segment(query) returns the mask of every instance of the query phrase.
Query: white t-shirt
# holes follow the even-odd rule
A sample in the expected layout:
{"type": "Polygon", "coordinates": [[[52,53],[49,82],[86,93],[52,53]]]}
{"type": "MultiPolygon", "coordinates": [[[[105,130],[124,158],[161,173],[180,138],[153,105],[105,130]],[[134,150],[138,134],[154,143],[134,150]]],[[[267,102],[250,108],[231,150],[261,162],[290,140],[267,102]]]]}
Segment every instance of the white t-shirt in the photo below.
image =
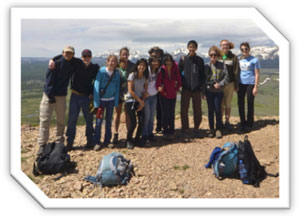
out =
{"type": "Polygon", "coordinates": [[[152,74],[151,69],[149,65],[149,71],[148,86],[148,94],[151,96],[153,96],[157,94],[158,92],[155,85],[156,85],[157,75],[157,74],[153,72],[152,74]]]}

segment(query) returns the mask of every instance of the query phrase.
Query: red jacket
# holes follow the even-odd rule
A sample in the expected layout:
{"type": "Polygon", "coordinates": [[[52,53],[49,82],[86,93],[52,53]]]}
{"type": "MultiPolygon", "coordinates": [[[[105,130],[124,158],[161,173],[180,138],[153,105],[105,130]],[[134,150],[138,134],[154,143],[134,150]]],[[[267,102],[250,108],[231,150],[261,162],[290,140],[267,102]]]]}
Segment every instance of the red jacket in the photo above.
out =
{"type": "Polygon", "coordinates": [[[159,73],[158,74],[156,84],[156,88],[163,87],[163,92],[160,92],[161,95],[169,99],[173,99],[176,98],[176,93],[180,88],[182,84],[181,81],[181,77],[180,75],[178,66],[176,62],[175,61],[171,69],[171,76],[170,78],[168,74],[165,65],[163,65],[159,73]]]}

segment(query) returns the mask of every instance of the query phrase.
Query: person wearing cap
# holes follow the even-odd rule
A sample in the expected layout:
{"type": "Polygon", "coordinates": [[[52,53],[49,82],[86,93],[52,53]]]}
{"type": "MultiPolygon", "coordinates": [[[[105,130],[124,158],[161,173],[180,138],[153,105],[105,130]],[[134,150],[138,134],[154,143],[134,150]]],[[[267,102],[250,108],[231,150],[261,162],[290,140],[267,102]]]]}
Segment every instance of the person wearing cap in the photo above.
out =
{"type": "Polygon", "coordinates": [[[61,57],[55,61],[56,68],[47,70],[45,83],[42,100],[40,104],[40,122],[38,138],[39,149],[36,156],[39,156],[43,153],[45,145],[48,142],[49,136],[50,125],[51,117],[54,110],[56,114],[56,125],[57,129],[56,136],[56,142],[64,142],[64,126],[66,105],[67,87],[69,83],[70,77],[74,74],[75,70],[74,64],[72,62],[75,53],[74,48],[70,46],[66,46],[63,50],[61,57]]]}
{"type": "MultiPolygon", "coordinates": [[[[76,134],[76,126],[80,111],[81,109],[86,123],[86,128],[85,133],[87,141],[85,148],[89,149],[93,148],[93,114],[89,112],[89,104],[93,96],[93,84],[100,67],[98,64],[94,64],[91,62],[92,58],[92,52],[88,49],[84,49],[81,54],[81,59],[73,58],[72,64],[75,66],[76,72],[71,78],[71,95],[69,105],[68,125],[66,133],[67,139],[67,149],[68,151],[72,150],[76,134]]],[[[50,61],[49,67],[55,67],[54,61],[50,61]]],[[[55,60],[61,56],[57,56],[52,59],[55,60]]]]}

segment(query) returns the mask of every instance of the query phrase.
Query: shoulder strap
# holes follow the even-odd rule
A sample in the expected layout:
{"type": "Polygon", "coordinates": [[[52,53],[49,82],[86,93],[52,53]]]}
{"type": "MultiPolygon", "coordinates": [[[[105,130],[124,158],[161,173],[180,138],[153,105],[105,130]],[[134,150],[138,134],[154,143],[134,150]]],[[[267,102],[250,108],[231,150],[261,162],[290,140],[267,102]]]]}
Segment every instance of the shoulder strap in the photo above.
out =
{"type": "Polygon", "coordinates": [[[114,70],[114,71],[110,77],[106,85],[103,90],[103,91],[107,91],[106,90],[112,80],[114,75],[115,75],[115,71],[117,70],[114,70]]]}

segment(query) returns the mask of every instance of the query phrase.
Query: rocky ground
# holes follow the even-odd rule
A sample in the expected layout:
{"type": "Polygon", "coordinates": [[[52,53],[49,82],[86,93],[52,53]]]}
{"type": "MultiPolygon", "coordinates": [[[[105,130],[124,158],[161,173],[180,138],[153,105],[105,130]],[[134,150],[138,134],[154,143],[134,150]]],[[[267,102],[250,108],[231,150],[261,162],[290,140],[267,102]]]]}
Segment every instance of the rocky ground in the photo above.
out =
{"type": "MultiPolygon", "coordinates": [[[[125,149],[125,143],[121,142],[115,149],[103,149],[97,152],[93,151],[84,151],[83,147],[85,144],[85,126],[78,126],[74,150],[70,151],[71,160],[76,166],[73,172],[55,181],[60,174],[52,175],[42,175],[35,177],[32,173],[32,166],[37,149],[36,142],[38,131],[38,127],[33,127],[26,125],[22,126],[22,139],[21,160],[23,172],[50,198],[279,198],[279,178],[268,177],[261,183],[260,188],[254,188],[253,186],[243,185],[239,179],[227,178],[223,180],[219,180],[212,175],[212,170],[204,167],[207,162],[212,151],[216,146],[222,147],[227,141],[238,141],[243,139],[243,135],[237,135],[237,124],[239,119],[236,117],[231,118],[234,125],[233,132],[225,134],[222,139],[210,138],[206,137],[208,125],[207,118],[204,117],[201,127],[200,134],[203,138],[195,138],[185,141],[180,138],[170,141],[164,141],[159,133],[156,137],[157,141],[149,146],[144,148],[136,147],[132,150],[125,149]],[[108,187],[101,188],[83,180],[88,175],[95,175],[101,158],[112,151],[119,152],[132,161],[134,165],[136,174],[126,186],[108,187]]],[[[254,130],[248,134],[250,140],[258,160],[266,167],[267,172],[274,173],[279,172],[279,117],[255,117],[255,123],[254,130]]],[[[126,130],[124,121],[120,129],[120,138],[124,140],[126,135],[126,130]]],[[[51,130],[50,141],[54,139],[55,131],[54,126],[51,130]]],[[[180,120],[178,116],[176,119],[176,128],[180,128],[180,120]]],[[[189,125],[193,125],[192,118],[189,125]]],[[[179,130],[175,132],[179,134],[179,130]]]]}

